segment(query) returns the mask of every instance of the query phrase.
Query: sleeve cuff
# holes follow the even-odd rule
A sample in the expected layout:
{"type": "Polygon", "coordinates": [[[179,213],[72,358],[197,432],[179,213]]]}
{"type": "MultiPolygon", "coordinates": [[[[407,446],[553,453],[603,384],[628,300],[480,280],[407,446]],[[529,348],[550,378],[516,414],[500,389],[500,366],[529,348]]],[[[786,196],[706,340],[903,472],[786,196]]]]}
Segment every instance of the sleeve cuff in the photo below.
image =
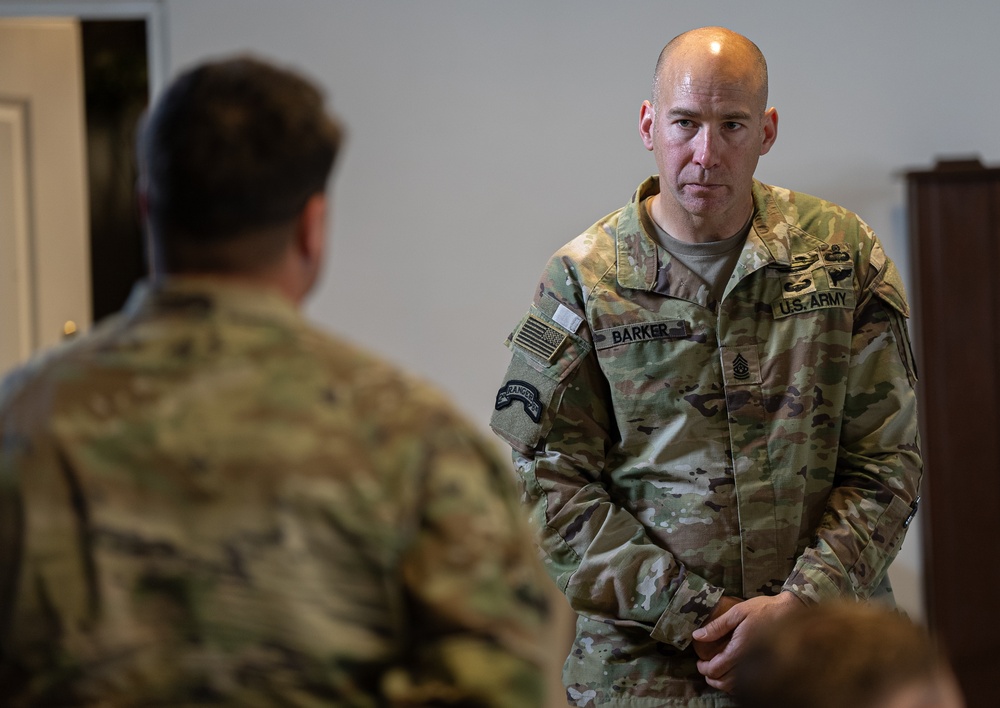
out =
{"type": "Polygon", "coordinates": [[[651,633],[652,639],[669,644],[679,649],[684,649],[691,643],[693,631],[701,627],[706,621],[724,593],[724,589],[710,584],[702,578],[685,572],[666,609],[657,621],[651,633]]]}
{"type": "Polygon", "coordinates": [[[805,562],[805,555],[799,561],[794,571],[785,582],[782,589],[794,594],[807,604],[813,604],[823,601],[845,596],[844,590],[825,573],[821,570],[805,562]]]}

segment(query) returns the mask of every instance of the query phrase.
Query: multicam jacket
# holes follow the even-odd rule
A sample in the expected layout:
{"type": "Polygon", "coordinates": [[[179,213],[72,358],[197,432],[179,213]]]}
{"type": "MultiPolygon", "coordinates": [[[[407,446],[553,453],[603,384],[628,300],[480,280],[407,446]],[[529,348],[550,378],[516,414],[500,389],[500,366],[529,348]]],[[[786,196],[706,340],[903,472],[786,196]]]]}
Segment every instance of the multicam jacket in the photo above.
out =
{"type": "Polygon", "coordinates": [[[437,394],[368,356],[311,328],[283,298],[240,287],[181,280],[134,294],[124,313],[7,379],[0,395],[0,700],[4,706],[312,706],[473,705],[521,707],[543,703],[544,581],[505,466],[437,394]]]}
{"type": "Polygon", "coordinates": [[[808,602],[836,596],[863,598],[888,591],[885,571],[897,552],[915,506],[921,468],[914,394],[915,375],[906,328],[908,309],[898,273],[867,225],[844,209],[813,197],[755,182],[753,224],[721,302],[714,301],[706,284],[654,242],[641,225],[641,201],[659,190],[654,177],[641,185],[630,204],[600,221],[552,257],[528,313],[508,340],[513,360],[496,399],[492,427],[511,445],[546,567],[578,615],[577,636],[563,673],[571,703],[582,706],[613,702],[631,705],[729,706],[728,698],[708,687],[697,673],[691,638],[724,593],[745,598],[788,590],[808,602]]]}

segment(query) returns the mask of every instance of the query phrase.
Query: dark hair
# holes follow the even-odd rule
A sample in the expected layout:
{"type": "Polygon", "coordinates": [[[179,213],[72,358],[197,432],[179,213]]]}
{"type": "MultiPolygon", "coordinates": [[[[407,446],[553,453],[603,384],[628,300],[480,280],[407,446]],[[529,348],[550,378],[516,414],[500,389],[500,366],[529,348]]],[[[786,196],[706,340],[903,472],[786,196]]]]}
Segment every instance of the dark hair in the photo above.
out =
{"type": "MultiPolygon", "coordinates": [[[[177,77],[158,100],[141,129],[138,144],[139,161],[155,246],[164,258],[167,271],[195,269],[199,264],[190,262],[202,247],[218,252],[221,242],[227,242],[222,250],[238,250],[235,237],[261,233],[294,220],[312,195],[324,192],[340,145],[342,131],[336,120],[325,112],[322,93],[302,75],[247,56],[201,64],[177,77]]],[[[215,262],[210,268],[225,266],[215,262]]]]}
{"type": "Polygon", "coordinates": [[[844,601],[830,601],[794,611],[761,630],[749,644],[741,662],[735,668],[735,695],[741,708],[872,708],[879,705],[894,691],[914,683],[934,681],[936,677],[943,679],[951,675],[947,660],[926,630],[903,615],[885,606],[844,601]]]}

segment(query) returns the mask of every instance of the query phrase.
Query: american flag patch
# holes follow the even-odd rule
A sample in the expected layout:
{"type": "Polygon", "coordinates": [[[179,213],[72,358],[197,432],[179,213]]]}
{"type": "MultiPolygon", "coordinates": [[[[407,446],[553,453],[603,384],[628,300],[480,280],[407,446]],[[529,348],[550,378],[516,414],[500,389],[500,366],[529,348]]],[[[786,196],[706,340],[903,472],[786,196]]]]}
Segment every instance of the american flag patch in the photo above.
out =
{"type": "Polygon", "coordinates": [[[534,315],[529,314],[527,318],[515,335],[513,341],[516,345],[528,351],[544,360],[548,363],[552,362],[569,336],[559,329],[550,325],[543,320],[534,315]]]}

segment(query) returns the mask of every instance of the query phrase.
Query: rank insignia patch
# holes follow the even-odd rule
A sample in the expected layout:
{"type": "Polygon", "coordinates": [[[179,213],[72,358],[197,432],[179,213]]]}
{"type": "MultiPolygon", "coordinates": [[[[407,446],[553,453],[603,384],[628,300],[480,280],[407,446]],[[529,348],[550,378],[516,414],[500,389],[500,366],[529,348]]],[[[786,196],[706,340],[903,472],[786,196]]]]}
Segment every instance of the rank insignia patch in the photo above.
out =
{"type": "Polygon", "coordinates": [[[547,363],[552,363],[569,336],[558,328],[550,325],[537,316],[529,314],[527,318],[513,338],[513,343],[539,357],[547,363]]]}
{"type": "Polygon", "coordinates": [[[518,380],[509,380],[497,393],[495,409],[499,411],[512,405],[515,400],[521,401],[527,414],[535,423],[539,423],[541,419],[542,407],[537,388],[526,382],[518,380]]]}
{"type": "Polygon", "coordinates": [[[749,363],[740,352],[739,352],[733,362],[733,374],[736,379],[741,380],[749,379],[750,371],[749,363]]]}

